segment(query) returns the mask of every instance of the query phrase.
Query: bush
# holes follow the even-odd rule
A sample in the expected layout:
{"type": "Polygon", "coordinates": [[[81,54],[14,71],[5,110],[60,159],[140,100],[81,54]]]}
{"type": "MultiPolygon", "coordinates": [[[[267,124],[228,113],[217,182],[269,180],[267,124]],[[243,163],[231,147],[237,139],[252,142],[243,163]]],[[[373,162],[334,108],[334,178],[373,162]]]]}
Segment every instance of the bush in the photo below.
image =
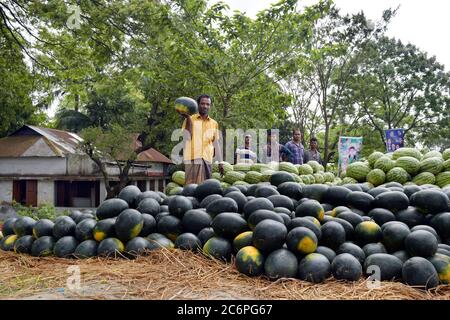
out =
{"type": "Polygon", "coordinates": [[[48,219],[54,221],[58,215],[67,215],[71,213],[67,210],[64,210],[62,214],[58,214],[56,209],[53,205],[49,203],[45,203],[38,206],[39,207],[24,206],[14,201],[12,204],[12,206],[16,211],[18,215],[23,216],[27,216],[32,218],[36,220],[43,219],[48,219]]]}

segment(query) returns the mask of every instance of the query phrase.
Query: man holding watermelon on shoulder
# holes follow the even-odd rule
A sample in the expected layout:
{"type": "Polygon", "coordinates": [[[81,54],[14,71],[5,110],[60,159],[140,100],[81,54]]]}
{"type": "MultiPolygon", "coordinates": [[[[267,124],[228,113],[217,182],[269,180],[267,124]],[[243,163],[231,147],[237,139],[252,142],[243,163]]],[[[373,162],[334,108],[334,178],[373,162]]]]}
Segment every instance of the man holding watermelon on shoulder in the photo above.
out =
{"type": "MultiPolygon", "coordinates": [[[[184,130],[184,137],[185,145],[183,151],[183,155],[185,166],[185,170],[186,184],[198,184],[211,177],[213,157],[215,152],[219,161],[222,162],[222,154],[219,142],[219,127],[217,122],[208,115],[210,110],[212,101],[210,95],[202,94],[197,98],[198,112],[197,114],[194,106],[190,106],[184,110],[182,107],[176,107],[177,112],[181,114],[185,119],[182,126],[184,130]]],[[[219,163],[219,171],[223,177],[224,172],[223,165],[219,163]]],[[[176,100],[185,105],[187,101],[176,100]]]]}

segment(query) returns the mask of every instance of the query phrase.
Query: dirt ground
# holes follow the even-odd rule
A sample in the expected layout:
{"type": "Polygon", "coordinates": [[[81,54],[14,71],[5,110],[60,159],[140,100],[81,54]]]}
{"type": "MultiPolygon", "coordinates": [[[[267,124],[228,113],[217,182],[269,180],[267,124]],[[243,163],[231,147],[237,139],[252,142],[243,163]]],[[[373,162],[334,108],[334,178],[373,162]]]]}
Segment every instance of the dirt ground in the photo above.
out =
{"type": "Polygon", "coordinates": [[[166,299],[199,299],[203,300],[214,299],[232,300],[237,299],[288,299],[292,300],[313,299],[409,299],[420,300],[437,299],[450,300],[450,286],[441,286],[429,291],[425,291],[407,286],[398,282],[383,282],[380,288],[370,289],[366,280],[353,283],[339,281],[332,279],[320,284],[314,284],[294,279],[285,279],[270,281],[264,277],[250,278],[239,273],[231,263],[226,264],[192,252],[162,249],[132,260],[122,258],[118,259],[97,258],[82,260],[50,258],[37,258],[26,255],[20,255],[10,252],[0,252],[0,299],[166,299]]]}

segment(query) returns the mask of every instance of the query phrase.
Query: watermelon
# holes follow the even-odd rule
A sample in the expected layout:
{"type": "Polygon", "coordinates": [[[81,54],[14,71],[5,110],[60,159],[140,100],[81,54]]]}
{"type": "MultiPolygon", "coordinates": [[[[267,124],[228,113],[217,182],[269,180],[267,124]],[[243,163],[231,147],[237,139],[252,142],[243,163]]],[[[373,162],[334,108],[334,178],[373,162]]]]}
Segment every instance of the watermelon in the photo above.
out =
{"type": "Polygon", "coordinates": [[[199,238],[195,235],[191,233],[183,233],[177,237],[174,244],[175,248],[179,248],[183,250],[188,250],[195,251],[202,248],[202,244],[199,238]]]}
{"type": "Polygon", "coordinates": [[[158,220],[157,218],[157,228],[158,232],[162,234],[166,237],[172,241],[175,241],[178,236],[182,233],[183,233],[182,224],[180,219],[174,216],[171,215],[167,215],[162,217],[158,220]]]}
{"type": "Polygon", "coordinates": [[[338,249],[340,245],[346,241],[346,230],[335,218],[321,226],[321,233],[322,235],[320,240],[320,244],[324,246],[328,247],[334,250],[338,249]]]}
{"type": "Polygon", "coordinates": [[[267,219],[260,222],[255,228],[253,232],[253,245],[264,253],[268,253],[273,251],[282,247],[285,242],[287,234],[287,228],[283,223],[268,219],[267,219]]]}
{"type": "Polygon", "coordinates": [[[450,158],[450,149],[445,149],[442,154],[444,160],[449,160],[450,158]]]}
{"type": "Polygon", "coordinates": [[[412,257],[406,261],[403,265],[402,270],[402,274],[403,282],[411,286],[416,286],[425,287],[426,289],[430,289],[436,287],[439,283],[439,277],[435,268],[431,262],[426,259],[422,257],[412,257]]]}
{"type": "Polygon", "coordinates": [[[314,283],[320,283],[324,281],[331,275],[331,265],[327,257],[319,253],[311,253],[306,256],[300,261],[298,271],[298,275],[301,280],[308,281],[314,283]]]}
{"type": "Polygon", "coordinates": [[[361,247],[351,242],[343,242],[339,247],[336,252],[336,254],[348,253],[357,258],[359,262],[363,265],[366,257],[364,252],[361,247]]]}
{"type": "Polygon", "coordinates": [[[229,261],[231,257],[232,251],[232,244],[226,239],[219,237],[213,237],[206,241],[206,242],[203,247],[203,253],[208,256],[221,260],[229,261]]]}
{"type": "MultiPolygon", "coordinates": [[[[14,222],[13,229],[15,234],[19,237],[21,237],[27,235],[32,235],[33,228],[36,222],[33,218],[25,216],[24,217],[20,217],[14,222]]],[[[71,218],[66,217],[69,219],[71,218]]]]}
{"type": "Polygon", "coordinates": [[[245,246],[238,251],[236,255],[235,264],[238,271],[249,276],[257,276],[262,274],[264,270],[264,257],[258,249],[252,246],[245,246]]]}
{"type": "Polygon", "coordinates": [[[188,97],[180,97],[175,100],[175,110],[179,112],[186,113],[190,115],[192,115],[198,113],[198,106],[197,102],[193,99],[188,97]]]}
{"type": "Polygon", "coordinates": [[[380,152],[376,151],[371,154],[370,154],[368,158],[369,166],[372,168],[374,168],[374,165],[377,160],[383,156],[384,156],[384,154],[380,152]]]}
{"type": "Polygon", "coordinates": [[[429,172],[435,175],[436,175],[442,171],[444,162],[441,158],[436,157],[432,157],[421,161],[420,164],[420,172],[429,172]]]}
{"type": "Polygon", "coordinates": [[[313,168],[308,164],[302,164],[297,167],[299,176],[300,175],[306,175],[313,174],[314,172],[313,168]]]}
{"type": "Polygon", "coordinates": [[[36,239],[43,236],[52,236],[53,234],[53,230],[54,224],[51,220],[47,219],[41,219],[36,222],[33,227],[32,233],[35,239],[36,239]]]}
{"type": "Polygon", "coordinates": [[[435,177],[432,173],[428,172],[422,172],[415,176],[412,180],[412,182],[418,185],[430,184],[434,184],[435,182],[435,177]]]}
{"type": "Polygon", "coordinates": [[[297,276],[298,270],[298,261],[295,255],[287,249],[281,248],[270,253],[266,258],[264,265],[265,274],[269,279],[274,280],[282,278],[293,278],[297,276]]]}
{"type": "Polygon", "coordinates": [[[223,178],[223,181],[226,182],[230,184],[232,184],[238,181],[244,181],[245,177],[245,173],[234,171],[228,171],[223,178]]]}
{"type": "Polygon", "coordinates": [[[253,240],[253,232],[251,231],[246,231],[236,236],[233,241],[233,247],[235,251],[236,252],[237,252],[244,247],[248,246],[252,246],[253,240]]]}
{"type": "Polygon", "coordinates": [[[55,256],[62,258],[67,258],[71,257],[74,253],[79,243],[75,237],[71,236],[65,236],[61,238],[55,243],[53,250],[55,256]]]}
{"type": "Polygon", "coordinates": [[[98,243],[96,241],[92,240],[87,240],[80,243],[75,250],[74,255],[75,257],[79,259],[84,258],[88,258],[96,256],[97,254],[98,243]]]}
{"type": "Polygon", "coordinates": [[[273,211],[274,207],[271,201],[267,199],[263,198],[256,198],[251,200],[246,203],[243,209],[245,219],[248,219],[251,214],[257,210],[264,209],[273,211]]]}
{"type": "Polygon", "coordinates": [[[428,259],[433,265],[438,273],[439,279],[442,284],[450,284],[450,258],[447,256],[441,254],[437,254],[432,257],[428,259]]]}
{"type": "Polygon", "coordinates": [[[431,151],[427,152],[427,153],[423,155],[422,160],[423,160],[434,157],[440,158],[444,159],[443,158],[442,154],[438,151],[431,151]]]}
{"type": "Polygon", "coordinates": [[[98,221],[95,226],[93,230],[93,237],[96,241],[100,242],[106,238],[110,238],[115,236],[115,219],[113,218],[108,218],[110,219],[106,219],[98,221]]]}
{"type": "Polygon", "coordinates": [[[384,281],[388,280],[393,280],[398,279],[402,277],[402,272],[403,262],[398,258],[396,256],[383,253],[379,253],[368,256],[364,263],[364,269],[366,274],[369,275],[371,274],[370,266],[376,266],[379,270],[379,280],[384,281]]]}
{"type": "Polygon", "coordinates": [[[437,240],[435,236],[431,233],[427,231],[423,230],[417,230],[410,233],[405,239],[405,248],[407,252],[408,252],[410,256],[419,256],[427,258],[432,256],[436,253],[438,246],[437,240]]]}
{"type": "Polygon", "coordinates": [[[314,233],[319,241],[320,240],[322,235],[320,227],[320,222],[316,219],[312,221],[306,217],[302,217],[298,218],[291,219],[287,226],[289,231],[297,227],[304,227],[309,229],[314,232],[314,233]]]}
{"type": "Polygon", "coordinates": [[[427,190],[422,190],[415,193],[411,196],[411,205],[417,207],[422,213],[434,214],[447,211],[450,208],[448,203],[449,199],[445,193],[440,190],[432,189],[425,189],[427,190]]]}
{"type": "Polygon", "coordinates": [[[97,223],[96,220],[92,219],[85,219],[78,223],[75,229],[75,236],[77,240],[81,242],[86,240],[93,239],[93,231],[97,223]]]}
{"type": "Polygon", "coordinates": [[[300,255],[304,255],[312,253],[316,251],[318,244],[318,240],[314,232],[308,228],[302,227],[295,227],[287,233],[286,243],[289,250],[294,253],[300,255]]]}
{"type": "Polygon", "coordinates": [[[381,243],[368,243],[362,248],[367,258],[368,257],[377,253],[387,253],[387,251],[383,244],[381,243]]]}
{"type": "Polygon", "coordinates": [[[219,181],[212,179],[207,179],[198,185],[195,191],[195,197],[200,201],[201,201],[210,195],[215,194],[221,195],[222,193],[222,189],[219,181]]]}
{"type": "Polygon", "coordinates": [[[388,157],[384,156],[382,157],[380,157],[374,164],[374,168],[383,170],[385,173],[389,172],[395,165],[395,161],[394,161],[388,157]]]}
{"type": "Polygon", "coordinates": [[[260,172],[252,171],[248,171],[245,175],[244,181],[245,181],[251,184],[255,184],[260,182],[261,180],[262,175],[260,172]]]}
{"type": "Polygon", "coordinates": [[[202,244],[202,246],[211,238],[215,236],[214,230],[210,227],[205,227],[207,228],[203,228],[200,232],[198,232],[197,236],[201,242],[202,244]]]}
{"type": "Polygon", "coordinates": [[[371,183],[372,185],[377,186],[378,186],[384,183],[386,178],[386,175],[383,170],[379,169],[374,169],[370,171],[367,176],[367,181],[371,183]]]}
{"type": "MultiPolygon", "coordinates": [[[[225,161],[221,161],[223,162],[220,162],[223,166],[224,173],[226,173],[230,171],[233,171],[233,165],[225,161]]],[[[217,163],[213,163],[212,168],[212,172],[215,173],[219,173],[219,162],[215,162],[217,163]]]]}
{"type": "Polygon", "coordinates": [[[436,182],[435,182],[439,187],[443,188],[446,186],[450,185],[450,171],[445,171],[447,172],[442,172],[437,175],[436,178],[436,182]]]}
{"type": "Polygon", "coordinates": [[[348,165],[346,171],[346,177],[349,177],[354,179],[358,181],[358,182],[362,182],[366,181],[367,176],[370,171],[370,167],[364,163],[362,162],[355,162],[348,165]]]}
{"type": "Polygon", "coordinates": [[[33,242],[31,249],[31,255],[34,256],[38,257],[49,256],[53,254],[53,248],[55,243],[55,239],[53,237],[49,236],[43,236],[33,242]]]}
{"type": "Polygon", "coordinates": [[[5,251],[10,251],[14,250],[14,247],[16,240],[17,242],[18,236],[15,234],[11,235],[9,235],[3,238],[2,239],[0,243],[1,245],[1,249],[5,251]]]}
{"type": "Polygon", "coordinates": [[[181,186],[184,186],[185,184],[185,172],[181,171],[175,171],[172,175],[172,181],[173,181],[177,184],[181,186]]]}
{"type": "Polygon", "coordinates": [[[404,148],[400,148],[394,151],[392,155],[392,159],[395,160],[401,157],[408,156],[416,158],[417,160],[421,160],[422,156],[422,155],[419,150],[413,148],[409,148],[403,147],[404,148]]]}
{"type": "Polygon", "coordinates": [[[102,240],[98,246],[97,251],[99,256],[113,257],[117,257],[126,250],[124,245],[119,239],[115,238],[107,238],[103,240],[102,240]]]}
{"type": "Polygon", "coordinates": [[[33,236],[29,235],[25,235],[25,236],[18,238],[14,243],[14,252],[17,253],[23,253],[30,254],[31,252],[31,248],[34,241],[34,240],[33,236]]]}
{"type": "Polygon", "coordinates": [[[311,166],[313,169],[314,173],[322,172],[324,171],[324,167],[316,161],[312,160],[310,162],[309,160],[307,164],[311,166]]]}
{"type": "Polygon", "coordinates": [[[65,236],[71,236],[75,235],[76,224],[70,217],[66,216],[59,216],[55,221],[53,229],[53,236],[54,236],[56,240],[65,236]]]}
{"type": "Polygon", "coordinates": [[[247,223],[242,216],[236,213],[232,212],[224,212],[217,215],[212,221],[211,226],[217,236],[225,238],[229,240],[233,240],[236,236],[248,230],[248,226],[247,223]]]}
{"type": "Polygon", "coordinates": [[[419,171],[420,167],[420,161],[417,159],[413,157],[408,156],[404,156],[399,158],[396,160],[396,167],[399,167],[404,169],[408,174],[413,175],[414,175],[419,171]]]}
{"type": "Polygon", "coordinates": [[[99,220],[110,218],[112,218],[118,216],[121,212],[129,207],[127,202],[122,199],[116,198],[112,198],[114,199],[108,199],[102,202],[96,211],[96,215],[99,220]]]}
{"type": "Polygon", "coordinates": [[[275,195],[279,195],[279,192],[273,187],[275,186],[267,185],[261,185],[259,186],[258,186],[255,192],[255,197],[260,198],[267,198],[270,196],[275,195]]]}
{"type": "Polygon", "coordinates": [[[297,217],[301,217],[310,216],[314,217],[320,221],[322,221],[324,217],[324,210],[320,203],[316,200],[306,200],[298,206],[297,207],[295,211],[295,216],[297,217]]]}
{"type": "Polygon", "coordinates": [[[136,200],[137,198],[141,193],[140,189],[136,186],[132,185],[128,185],[121,190],[118,195],[118,198],[123,200],[127,202],[130,208],[134,208],[135,206],[136,200]]]}
{"type": "Polygon", "coordinates": [[[250,163],[238,163],[233,165],[233,170],[237,172],[241,172],[245,174],[246,172],[250,171],[251,165],[250,163]]]}
{"type": "Polygon", "coordinates": [[[379,226],[379,225],[372,221],[364,221],[357,225],[355,229],[355,234],[356,240],[360,245],[364,245],[370,243],[375,243],[381,240],[382,236],[382,232],[380,227],[379,226]]]}
{"type": "Polygon", "coordinates": [[[270,179],[270,183],[275,186],[278,186],[282,184],[283,183],[291,181],[292,183],[294,180],[294,179],[291,174],[288,173],[283,171],[279,171],[281,172],[276,172],[271,175],[270,179]]]}
{"type": "Polygon", "coordinates": [[[448,159],[444,161],[443,166],[443,171],[450,171],[450,159],[448,159]]]}
{"type": "Polygon", "coordinates": [[[260,173],[264,171],[265,170],[269,169],[270,171],[270,167],[266,164],[262,163],[254,163],[256,164],[252,164],[250,168],[250,171],[255,171],[260,173]]]}
{"type": "Polygon", "coordinates": [[[185,213],[186,212],[193,209],[193,207],[192,203],[187,197],[181,196],[175,196],[169,200],[169,205],[168,203],[169,208],[169,212],[173,215],[179,218],[182,218],[185,213]]]}
{"type": "Polygon", "coordinates": [[[336,256],[333,261],[331,265],[332,273],[335,278],[339,280],[355,281],[359,280],[362,274],[362,267],[359,261],[355,257],[347,253],[343,253],[336,256]]]}
{"type": "Polygon", "coordinates": [[[126,242],[138,236],[142,229],[144,221],[142,215],[139,211],[132,209],[127,209],[119,214],[115,223],[115,231],[117,238],[122,241],[126,242]]]}
{"type": "Polygon", "coordinates": [[[342,179],[342,183],[343,185],[346,184],[354,184],[359,182],[355,179],[351,177],[346,177],[342,179]]]}
{"type": "Polygon", "coordinates": [[[411,178],[407,171],[404,169],[399,167],[395,167],[390,170],[389,171],[386,176],[386,181],[389,182],[397,182],[401,184],[403,184],[410,180],[411,178]]]}

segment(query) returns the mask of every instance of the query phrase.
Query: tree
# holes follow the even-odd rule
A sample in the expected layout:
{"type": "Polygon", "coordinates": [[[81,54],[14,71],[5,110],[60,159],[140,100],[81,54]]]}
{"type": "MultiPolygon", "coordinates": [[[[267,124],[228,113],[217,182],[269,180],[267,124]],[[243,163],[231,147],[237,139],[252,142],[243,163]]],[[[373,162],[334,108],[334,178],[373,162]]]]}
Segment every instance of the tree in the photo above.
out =
{"type": "Polygon", "coordinates": [[[341,15],[336,7],[332,6],[329,11],[318,20],[314,28],[313,35],[309,41],[307,51],[299,51],[292,75],[287,72],[286,83],[294,85],[293,90],[298,92],[297,97],[308,96],[309,105],[302,105],[301,108],[308,108],[312,111],[317,105],[322,118],[320,122],[324,131],[324,165],[330,160],[330,151],[336,146],[330,144],[330,135],[333,127],[337,125],[337,119],[340,111],[344,106],[343,102],[345,89],[351,77],[364,57],[361,55],[362,49],[370,39],[380,36],[391,18],[395,11],[387,10],[383,13],[383,19],[375,25],[367,20],[363,12],[353,15],[341,15]]]}
{"type": "Polygon", "coordinates": [[[430,147],[435,146],[444,149],[450,146],[449,130],[450,118],[450,74],[445,72],[443,65],[439,64],[434,57],[428,59],[427,54],[411,44],[404,44],[400,41],[392,38],[383,37],[369,43],[365,48],[366,58],[352,78],[351,84],[347,89],[347,94],[350,103],[354,104],[356,112],[361,112],[366,123],[379,134],[380,141],[385,144],[384,129],[404,128],[406,137],[409,144],[424,143],[430,147]]]}

